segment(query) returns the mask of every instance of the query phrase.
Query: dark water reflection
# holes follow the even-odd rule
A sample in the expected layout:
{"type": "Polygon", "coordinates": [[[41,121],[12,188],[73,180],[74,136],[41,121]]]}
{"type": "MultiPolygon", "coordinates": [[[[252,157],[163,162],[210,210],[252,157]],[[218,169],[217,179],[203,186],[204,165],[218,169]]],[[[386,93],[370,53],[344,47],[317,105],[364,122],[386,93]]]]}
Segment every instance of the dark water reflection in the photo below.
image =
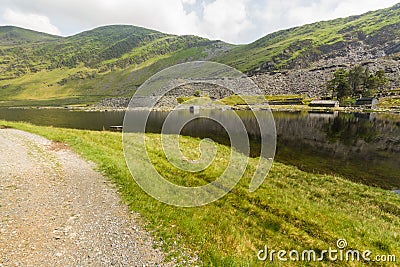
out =
{"type": "MultiPolygon", "coordinates": [[[[400,115],[336,113],[274,112],[277,134],[277,151],[275,159],[281,162],[297,166],[301,169],[317,173],[329,173],[338,174],[355,181],[388,189],[400,189],[400,115]]],[[[0,109],[0,119],[16,121],[25,121],[40,125],[49,125],[57,127],[97,130],[109,129],[112,125],[122,125],[125,112],[85,112],[81,111],[34,109],[25,110],[19,109],[0,109]]],[[[207,137],[226,145],[230,144],[228,136],[223,127],[214,121],[202,118],[196,119],[185,125],[181,133],[185,135],[203,138],[207,137]]],[[[245,125],[250,139],[252,156],[258,156],[260,152],[260,132],[255,118],[249,111],[239,111],[238,113],[245,125]]],[[[161,131],[162,124],[168,114],[164,112],[155,112],[150,115],[147,126],[147,131],[157,133],[161,131]]],[[[139,120],[143,118],[143,112],[135,112],[134,116],[139,120]]],[[[218,116],[232,116],[227,113],[216,111],[218,116]]],[[[194,116],[187,111],[183,111],[182,116],[194,116]]],[[[261,117],[263,112],[259,111],[261,117]]]]}
{"type": "Polygon", "coordinates": [[[282,162],[295,165],[304,170],[318,172],[340,174],[351,180],[388,189],[400,189],[400,116],[391,116],[371,114],[347,114],[343,113],[329,114],[275,114],[278,136],[278,144],[277,159],[282,162]]]}
{"type": "Polygon", "coordinates": [[[36,125],[78,129],[97,130],[109,129],[110,126],[117,125],[121,125],[124,117],[124,112],[96,112],[74,111],[66,109],[0,109],[0,120],[18,121],[29,122],[36,125]]]}

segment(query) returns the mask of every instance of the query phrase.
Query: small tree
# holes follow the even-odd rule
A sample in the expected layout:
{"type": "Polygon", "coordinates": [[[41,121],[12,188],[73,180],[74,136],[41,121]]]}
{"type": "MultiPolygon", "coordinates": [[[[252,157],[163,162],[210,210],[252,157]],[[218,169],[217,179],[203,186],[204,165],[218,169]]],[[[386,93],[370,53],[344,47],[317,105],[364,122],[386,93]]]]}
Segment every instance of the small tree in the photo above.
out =
{"type": "Polygon", "coordinates": [[[358,65],[348,71],[343,68],[339,69],[335,71],[333,79],[329,80],[327,86],[328,90],[332,91],[332,98],[336,95],[337,99],[341,100],[346,97],[360,93],[365,96],[373,96],[378,91],[383,92],[387,86],[389,82],[384,71],[385,70],[378,70],[375,74],[371,73],[369,69],[358,65]]]}
{"type": "Polygon", "coordinates": [[[369,68],[365,68],[365,69],[363,77],[363,87],[366,88],[368,87],[368,80],[371,74],[369,70],[369,68]]]}
{"type": "Polygon", "coordinates": [[[364,89],[366,95],[370,96],[374,95],[377,91],[383,92],[390,81],[387,79],[386,74],[383,70],[379,70],[374,74],[369,74],[369,75],[366,79],[366,86],[365,91],[364,89]]]}
{"type": "Polygon", "coordinates": [[[389,81],[384,70],[380,69],[375,73],[376,81],[376,85],[378,90],[380,90],[380,92],[383,92],[386,88],[389,83],[389,81]]]}
{"type": "Polygon", "coordinates": [[[364,96],[369,96],[369,97],[373,96],[376,92],[381,82],[381,78],[378,77],[377,74],[380,76],[385,76],[385,75],[384,71],[383,74],[381,73],[378,74],[379,71],[374,74],[373,72],[372,74],[368,68],[366,68],[364,74],[364,87],[362,91],[362,92],[364,96]]]}
{"type": "Polygon", "coordinates": [[[334,74],[334,78],[332,80],[328,81],[328,89],[332,92],[332,96],[336,95],[337,99],[341,100],[345,97],[349,96],[351,93],[351,87],[348,80],[348,72],[343,68],[339,68],[341,69],[336,70],[334,74]]]}
{"type": "Polygon", "coordinates": [[[351,87],[352,94],[359,93],[357,92],[362,92],[364,88],[365,72],[364,68],[362,66],[358,65],[355,66],[355,67],[348,72],[348,77],[349,83],[351,87]]]}

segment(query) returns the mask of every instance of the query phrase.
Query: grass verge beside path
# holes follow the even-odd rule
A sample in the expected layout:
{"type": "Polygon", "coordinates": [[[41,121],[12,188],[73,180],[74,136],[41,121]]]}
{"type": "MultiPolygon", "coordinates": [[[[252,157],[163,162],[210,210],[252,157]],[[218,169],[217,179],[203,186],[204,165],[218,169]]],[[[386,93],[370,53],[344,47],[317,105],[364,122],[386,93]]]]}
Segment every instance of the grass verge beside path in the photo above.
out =
{"type": "MultiPolygon", "coordinates": [[[[318,263],[297,262],[279,263],[278,261],[261,263],[257,261],[257,251],[267,245],[271,249],[294,250],[313,249],[317,251],[335,247],[338,239],[343,238],[347,240],[349,249],[370,250],[375,254],[396,255],[400,260],[400,196],[387,191],[353,183],[342,178],[328,175],[319,175],[303,172],[292,166],[275,163],[263,185],[254,193],[248,193],[248,187],[251,175],[257,165],[257,159],[249,159],[249,165],[244,177],[230,194],[219,200],[206,206],[195,208],[179,208],[166,205],[155,200],[143,192],[131,177],[124,160],[120,133],[88,131],[35,126],[29,124],[0,121],[0,125],[12,127],[41,135],[52,140],[66,143],[75,151],[87,159],[96,163],[99,169],[115,182],[123,199],[131,209],[140,213],[148,223],[147,227],[162,241],[167,251],[172,251],[171,256],[185,246],[190,251],[197,252],[205,266],[256,266],[268,263],[277,266],[332,266],[332,262],[325,261],[318,263]]],[[[199,180],[210,180],[220,173],[229,160],[230,149],[218,144],[217,161],[203,172],[196,174],[182,174],[174,169],[166,160],[161,150],[159,135],[149,134],[147,137],[151,144],[148,148],[149,155],[158,170],[172,180],[197,184],[199,180]]],[[[182,136],[182,144],[190,151],[196,148],[201,140],[182,136]]],[[[360,262],[344,263],[339,261],[335,266],[360,266],[364,264],[360,262]]]]}

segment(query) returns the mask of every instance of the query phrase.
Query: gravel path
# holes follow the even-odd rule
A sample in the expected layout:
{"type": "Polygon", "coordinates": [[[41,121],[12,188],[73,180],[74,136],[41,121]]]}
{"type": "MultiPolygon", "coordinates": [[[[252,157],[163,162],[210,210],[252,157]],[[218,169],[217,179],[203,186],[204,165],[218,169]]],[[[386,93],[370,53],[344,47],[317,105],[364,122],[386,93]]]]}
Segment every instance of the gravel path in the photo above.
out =
{"type": "Polygon", "coordinates": [[[93,170],[93,166],[73,153],[65,146],[26,132],[12,129],[0,129],[0,266],[145,266],[162,266],[165,257],[160,249],[155,249],[155,242],[149,234],[139,226],[140,216],[131,212],[121,203],[117,194],[105,177],[93,170]]]}

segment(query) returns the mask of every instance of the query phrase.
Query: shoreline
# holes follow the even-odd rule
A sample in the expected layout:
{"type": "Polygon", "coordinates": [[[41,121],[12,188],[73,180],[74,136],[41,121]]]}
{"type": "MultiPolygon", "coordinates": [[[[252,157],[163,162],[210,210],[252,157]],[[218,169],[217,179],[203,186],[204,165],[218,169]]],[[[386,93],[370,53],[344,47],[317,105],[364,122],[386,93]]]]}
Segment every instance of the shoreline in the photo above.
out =
{"type": "MultiPolygon", "coordinates": [[[[249,106],[242,106],[238,105],[234,106],[229,106],[230,108],[214,105],[212,106],[204,106],[204,109],[233,110],[238,111],[243,111],[250,110],[257,111],[268,110],[279,112],[323,112],[327,112],[360,113],[372,113],[395,114],[400,114],[400,109],[370,109],[355,107],[344,107],[334,108],[316,107],[312,107],[300,105],[265,105],[261,106],[257,105],[249,106]]],[[[83,112],[124,112],[128,110],[128,108],[116,107],[106,107],[84,106],[10,106],[8,107],[0,107],[0,109],[12,109],[35,110],[39,109],[52,110],[52,109],[57,110],[82,111],[83,112]]],[[[166,112],[171,111],[175,108],[169,107],[159,107],[151,109],[154,111],[162,111],[166,112]]],[[[139,110],[149,110],[149,108],[135,108],[130,110],[138,111],[139,110]]],[[[186,109],[193,105],[186,105],[188,106],[181,107],[181,109],[186,109]]]]}

